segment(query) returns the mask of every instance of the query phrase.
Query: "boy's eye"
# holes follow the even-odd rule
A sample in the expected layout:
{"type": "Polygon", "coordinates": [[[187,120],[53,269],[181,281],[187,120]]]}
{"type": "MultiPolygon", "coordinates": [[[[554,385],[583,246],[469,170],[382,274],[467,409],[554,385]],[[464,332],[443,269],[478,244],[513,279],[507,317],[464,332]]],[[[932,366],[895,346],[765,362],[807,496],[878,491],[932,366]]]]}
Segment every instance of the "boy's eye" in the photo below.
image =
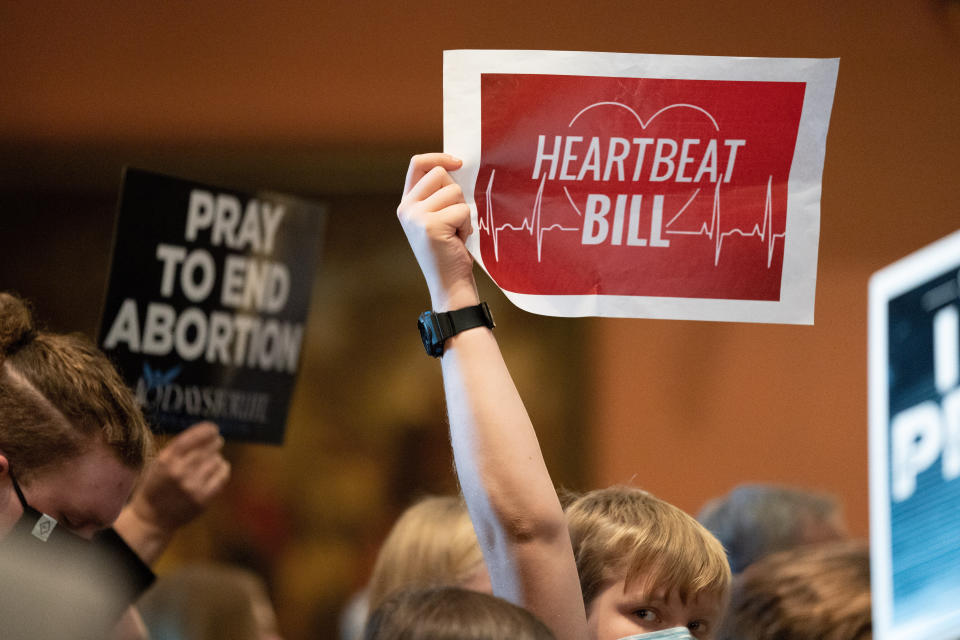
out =
{"type": "Polygon", "coordinates": [[[651,609],[640,608],[633,613],[640,619],[644,621],[651,622],[658,622],[658,617],[655,611],[651,609]]]}
{"type": "Polygon", "coordinates": [[[688,623],[687,628],[694,634],[700,633],[701,634],[705,632],[707,628],[707,623],[702,620],[696,620],[688,623]]]}

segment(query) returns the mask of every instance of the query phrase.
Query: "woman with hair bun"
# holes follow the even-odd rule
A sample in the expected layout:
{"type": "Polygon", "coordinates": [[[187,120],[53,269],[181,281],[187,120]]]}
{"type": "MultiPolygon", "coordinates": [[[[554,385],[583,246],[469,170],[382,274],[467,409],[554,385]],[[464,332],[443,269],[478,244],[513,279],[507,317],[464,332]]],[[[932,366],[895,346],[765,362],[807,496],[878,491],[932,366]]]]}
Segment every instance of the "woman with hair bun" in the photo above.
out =
{"type": "Polygon", "coordinates": [[[97,624],[110,626],[154,577],[150,569],[110,527],[121,512],[152,450],[152,435],[134,397],[104,354],[89,340],[78,334],[66,335],[38,330],[26,302],[13,294],[0,292],[0,567],[5,578],[0,589],[0,635],[4,637],[86,637],[79,611],[90,617],[89,637],[95,637],[97,624]],[[71,603],[59,587],[70,584],[82,585],[81,601],[71,603]]]}
{"type": "Polygon", "coordinates": [[[94,344],[79,334],[65,335],[36,330],[25,301],[8,293],[0,293],[0,536],[9,533],[29,505],[75,533],[88,538],[111,525],[121,511],[150,452],[153,438],[133,395],[104,354],[94,344]]]}

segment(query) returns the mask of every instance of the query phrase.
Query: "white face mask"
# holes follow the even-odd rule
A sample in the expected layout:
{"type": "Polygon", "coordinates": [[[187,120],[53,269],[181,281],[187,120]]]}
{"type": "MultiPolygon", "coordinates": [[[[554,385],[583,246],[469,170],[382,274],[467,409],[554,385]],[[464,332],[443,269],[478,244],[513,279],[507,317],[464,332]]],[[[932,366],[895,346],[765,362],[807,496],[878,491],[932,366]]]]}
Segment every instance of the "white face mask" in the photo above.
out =
{"type": "Polygon", "coordinates": [[[695,640],[687,627],[675,627],[667,629],[633,635],[622,638],[619,640],[695,640]]]}

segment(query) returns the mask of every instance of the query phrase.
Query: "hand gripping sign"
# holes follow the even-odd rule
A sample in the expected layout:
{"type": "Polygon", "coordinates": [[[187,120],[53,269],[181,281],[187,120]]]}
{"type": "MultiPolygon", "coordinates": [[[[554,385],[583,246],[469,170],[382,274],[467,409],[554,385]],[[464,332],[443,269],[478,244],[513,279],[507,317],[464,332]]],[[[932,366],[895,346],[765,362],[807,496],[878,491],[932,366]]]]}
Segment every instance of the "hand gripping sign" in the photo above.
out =
{"type": "Polygon", "coordinates": [[[474,232],[466,243],[473,256],[512,301],[528,311],[556,316],[608,316],[795,323],[813,323],[821,182],[826,135],[839,60],[731,58],[544,51],[447,51],[444,55],[444,150],[465,160],[455,176],[472,211],[474,232]]]}

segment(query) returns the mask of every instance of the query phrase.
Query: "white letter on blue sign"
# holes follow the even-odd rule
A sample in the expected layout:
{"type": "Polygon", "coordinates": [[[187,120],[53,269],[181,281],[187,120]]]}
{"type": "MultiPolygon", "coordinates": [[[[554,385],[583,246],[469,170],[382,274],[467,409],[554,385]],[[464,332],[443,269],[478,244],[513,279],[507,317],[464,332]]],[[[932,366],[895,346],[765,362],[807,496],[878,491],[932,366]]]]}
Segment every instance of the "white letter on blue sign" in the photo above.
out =
{"type": "Polygon", "coordinates": [[[895,501],[901,501],[910,497],[916,489],[916,479],[918,474],[931,466],[940,454],[941,442],[940,409],[934,401],[927,401],[898,414],[891,423],[892,479],[892,496],[895,501]]]}
{"type": "Polygon", "coordinates": [[[942,405],[945,444],[942,459],[942,472],[944,480],[950,480],[960,477],[960,387],[943,398],[942,405]]]}
{"type": "Polygon", "coordinates": [[[936,388],[941,394],[957,386],[960,381],[960,347],[958,347],[958,336],[960,332],[957,306],[950,305],[941,309],[935,314],[933,319],[934,341],[934,367],[936,388]]]}

